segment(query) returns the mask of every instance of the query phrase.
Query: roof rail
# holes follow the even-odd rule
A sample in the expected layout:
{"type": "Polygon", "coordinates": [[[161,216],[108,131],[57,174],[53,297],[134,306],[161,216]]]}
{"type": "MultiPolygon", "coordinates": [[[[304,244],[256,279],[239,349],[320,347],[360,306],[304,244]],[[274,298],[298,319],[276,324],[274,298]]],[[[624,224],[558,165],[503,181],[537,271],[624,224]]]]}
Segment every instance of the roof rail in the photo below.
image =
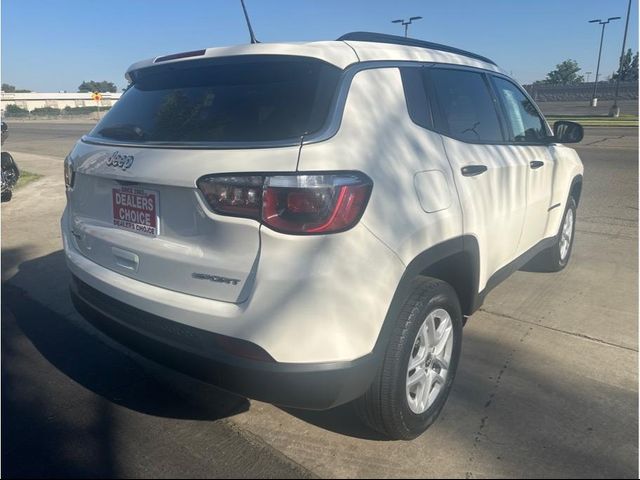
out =
{"type": "Polygon", "coordinates": [[[346,40],[369,42],[393,44],[426,48],[436,50],[462,55],[495,65],[497,64],[486,57],[470,52],[453,47],[427,41],[393,35],[370,32],[350,32],[338,38],[337,41],[348,41],[346,40]]]}

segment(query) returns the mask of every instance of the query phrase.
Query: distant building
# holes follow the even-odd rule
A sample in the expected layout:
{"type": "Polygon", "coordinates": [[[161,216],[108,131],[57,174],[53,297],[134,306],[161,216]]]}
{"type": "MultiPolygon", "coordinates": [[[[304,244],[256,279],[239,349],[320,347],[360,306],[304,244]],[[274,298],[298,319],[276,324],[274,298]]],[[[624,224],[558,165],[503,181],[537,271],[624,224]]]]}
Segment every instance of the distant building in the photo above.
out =
{"type": "Polygon", "coordinates": [[[38,93],[34,92],[26,93],[11,93],[2,91],[0,94],[0,110],[4,113],[6,106],[12,104],[24,109],[31,111],[37,108],[49,107],[61,109],[68,107],[72,108],[79,107],[110,107],[119,99],[122,94],[121,92],[111,93],[102,93],[102,100],[99,102],[93,101],[91,93],[38,93]]]}

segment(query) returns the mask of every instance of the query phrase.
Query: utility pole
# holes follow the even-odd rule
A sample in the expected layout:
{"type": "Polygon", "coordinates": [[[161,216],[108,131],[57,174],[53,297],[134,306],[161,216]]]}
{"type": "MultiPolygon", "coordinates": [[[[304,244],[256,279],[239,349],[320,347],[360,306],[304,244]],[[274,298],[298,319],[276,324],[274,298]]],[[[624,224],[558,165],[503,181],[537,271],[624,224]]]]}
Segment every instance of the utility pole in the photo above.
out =
{"type": "Polygon", "coordinates": [[[622,17],[609,17],[605,22],[600,19],[590,20],[589,23],[597,23],[602,25],[602,30],[598,58],[596,73],[595,77],[594,88],[592,97],[591,102],[591,106],[593,107],[597,106],[597,96],[596,98],[599,72],[601,57],[605,26],[613,20],[617,20],[622,17]]]}
{"type": "Polygon", "coordinates": [[[620,109],[617,103],[619,88],[620,79],[625,51],[627,34],[628,30],[629,21],[631,6],[631,0],[629,0],[628,5],[626,20],[626,22],[623,39],[622,48],[620,59],[618,72],[616,80],[616,84],[614,98],[614,102],[609,112],[609,116],[612,117],[618,118],[620,114],[620,109]]]}
{"type": "Polygon", "coordinates": [[[422,17],[420,16],[416,16],[414,17],[410,17],[410,18],[407,22],[403,19],[393,20],[392,23],[400,23],[405,27],[404,34],[405,37],[408,37],[408,27],[413,21],[422,19],[422,17]]]}

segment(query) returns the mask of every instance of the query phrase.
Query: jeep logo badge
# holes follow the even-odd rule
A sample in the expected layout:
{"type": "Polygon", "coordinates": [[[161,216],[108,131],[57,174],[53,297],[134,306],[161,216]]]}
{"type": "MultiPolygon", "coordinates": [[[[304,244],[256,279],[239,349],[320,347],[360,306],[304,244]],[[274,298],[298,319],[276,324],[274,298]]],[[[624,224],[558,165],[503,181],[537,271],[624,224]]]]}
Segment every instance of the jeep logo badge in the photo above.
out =
{"type": "Polygon", "coordinates": [[[108,157],[106,161],[106,165],[109,166],[120,168],[124,171],[131,167],[133,163],[134,159],[133,155],[120,154],[117,150],[108,157]]]}

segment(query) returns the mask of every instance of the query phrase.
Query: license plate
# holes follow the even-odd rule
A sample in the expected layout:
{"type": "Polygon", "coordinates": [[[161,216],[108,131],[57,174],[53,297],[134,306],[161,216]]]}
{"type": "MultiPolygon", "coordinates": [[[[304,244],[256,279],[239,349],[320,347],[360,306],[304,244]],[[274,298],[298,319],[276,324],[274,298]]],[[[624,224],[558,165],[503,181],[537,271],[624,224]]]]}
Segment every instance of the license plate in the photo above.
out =
{"type": "Polygon", "coordinates": [[[159,196],[157,192],[135,187],[128,187],[122,186],[112,188],[113,224],[117,227],[135,232],[154,236],[159,234],[159,225],[158,210],[159,196]]]}

